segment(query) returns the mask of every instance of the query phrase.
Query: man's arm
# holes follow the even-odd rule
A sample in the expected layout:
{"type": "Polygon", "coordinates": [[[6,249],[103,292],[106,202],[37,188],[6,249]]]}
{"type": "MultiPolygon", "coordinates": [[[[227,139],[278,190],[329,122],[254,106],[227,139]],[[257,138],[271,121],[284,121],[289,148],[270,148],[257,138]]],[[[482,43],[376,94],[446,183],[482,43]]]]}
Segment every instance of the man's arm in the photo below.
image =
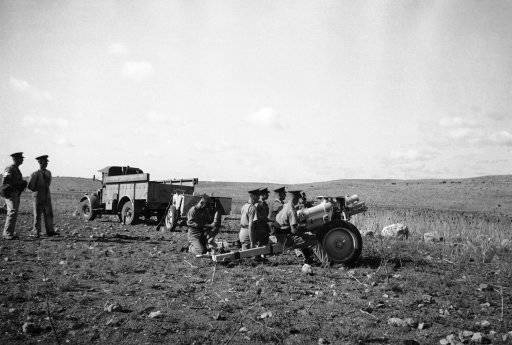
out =
{"type": "Polygon", "coordinates": [[[34,192],[36,191],[37,187],[37,172],[33,172],[31,176],[28,185],[28,189],[34,192]]]}
{"type": "Polygon", "coordinates": [[[255,206],[250,206],[248,212],[248,226],[249,238],[251,245],[252,248],[254,244],[254,239],[256,238],[255,233],[255,229],[254,222],[257,218],[256,213],[257,211],[255,206]]]}
{"type": "Polygon", "coordinates": [[[187,225],[191,227],[195,227],[198,228],[199,226],[199,225],[196,218],[197,212],[196,208],[194,206],[190,208],[187,215],[187,225]]]}

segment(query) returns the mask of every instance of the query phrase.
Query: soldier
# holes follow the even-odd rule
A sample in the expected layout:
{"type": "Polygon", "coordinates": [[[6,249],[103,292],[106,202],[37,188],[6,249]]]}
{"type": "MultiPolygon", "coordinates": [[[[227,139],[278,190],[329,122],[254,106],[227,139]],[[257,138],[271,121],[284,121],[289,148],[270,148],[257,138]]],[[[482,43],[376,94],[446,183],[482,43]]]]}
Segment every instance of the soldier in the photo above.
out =
{"type": "Polygon", "coordinates": [[[39,162],[40,169],[31,174],[28,187],[33,193],[34,200],[33,203],[34,221],[33,228],[31,235],[36,238],[40,237],[41,227],[41,217],[43,218],[45,226],[46,235],[49,237],[59,235],[54,229],[53,218],[53,212],[51,200],[50,187],[52,177],[50,171],[46,169],[49,161],[48,159],[48,155],[42,155],[35,158],[39,162]]]}
{"type": "Polygon", "coordinates": [[[312,249],[316,244],[314,236],[305,235],[299,227],[299,224],[296,209],[299,199],[301,195],[301,191],[289,191],[292,197],[290,201],[284,205],[281,211],[276,215],[276,221],[279,225],[279,229],[276,233],[276,237],[279,243],[280,243],[285,247],[291,247],[299,249],[303,255],[305,263],[312,263],[314,260],[314,253],[312,249]]]}
{"type": "Polygon", "coordinates": [[[281,187],[279,188],[274,190],[276,197],[272,204],[269,214],[268,219],[269,217],[269,224],[271,228],[272,232],[273,232],[275,227],[279,226],[275,223],[277,214],[280,212],[284,205],[284,201],[286,197],[286,192],[285,187],[281,187]]]}
{"type": "Polygon", "coordinates": [[[259,191],[259,201],[256,206],[256,231],[262,235],[262,237],[260,240],[260,245],[264,245],[268,244],[270,234],[269,217],[269,207],[267,201],[269,196],[269,192],[268,188],[260,188],[259,191]]]}
{"type": "Polygon", "coordinates": [[[215,241],[215,237],[218,233],[220,226],[220,212],[215,212],[213,223],[210,223],[211,215],[207,207],[207,205],[210,199],[208,195],[203,194],[197,204],[191,207],[188,212],[187,217],[189,251],[197,255],[206,254],[208,248],[212,248],[216,247],[215,241]]]}
{"type": "Polygon", "coordinates": [[[242,250],[244,250],[255,247],[259,245],[268,243],[268,233],[260,227],[257,227],[257,204],[258,204],[260,189],[256,189],[254,190],[248,191],[249,195],[249,201],[241,208],[241,214],[239,238],[242,246],[242,250]]]}
{"type": "Polygon", "coordinates": [[[16,239],[17,237],[14,233],[18,212],[20,201],[20,194],[25,190],[27,183],[20,172],[19,167],[23,162],[24,158],[22,152],[12,153],[11,156],[14,163],[5,169],[1,188],[2,196],[4,196],[7,209],[7,215],[3,232],[3,238],[9,240],[16,239]]]}

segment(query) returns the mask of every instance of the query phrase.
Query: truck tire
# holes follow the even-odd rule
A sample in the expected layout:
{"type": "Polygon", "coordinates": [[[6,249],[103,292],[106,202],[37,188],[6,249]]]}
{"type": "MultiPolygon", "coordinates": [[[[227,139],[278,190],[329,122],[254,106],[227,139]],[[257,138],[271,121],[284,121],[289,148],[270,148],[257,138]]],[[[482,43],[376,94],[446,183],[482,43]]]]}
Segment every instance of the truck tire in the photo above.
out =
{"type": "Polygon", "coordinates": [[[80,202],[79,209],[81,213],[84,220],[87,221],[92,221],[96,216],[96,212],[92,209],[91,205],[90,200],[86,198],[80,202]]]}
{"type": "Polygon", "coordinates": [[[177,223],[178,213],[176,207],[173,205],[171,205],[168,210],[165,216],[165,225],[166,229],[170,231],[174,231],[175,228],[177,223]]]}
{"type": "Polygon", "coordinates": [[[322,245],[323,249],[327,254],[331,262],[349,264],[358,260],[362,251],[362,238],[357,228],[346,221],[344,224],[335,226],[326,232],[322,240],[322,245]]]}
{"type": "Polygon", "coordinates": [[[130,225],[135,223],[136,216],[133,203],[130,201],[126,201],[123,205],[121,212],[121,218],[123,223],[127,225],[130,225]]]}

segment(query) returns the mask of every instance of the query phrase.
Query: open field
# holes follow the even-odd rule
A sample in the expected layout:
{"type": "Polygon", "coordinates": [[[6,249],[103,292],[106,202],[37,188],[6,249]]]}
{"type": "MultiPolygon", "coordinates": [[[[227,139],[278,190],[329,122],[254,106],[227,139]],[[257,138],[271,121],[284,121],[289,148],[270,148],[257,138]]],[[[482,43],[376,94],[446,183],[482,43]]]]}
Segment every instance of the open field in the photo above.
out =
{"type": "MultiPolygon", "coordinates": [[[[458,180],[384,181],[347,180],[299,185],[311,196],[322,194],[339,195],[356,193],[369,204],[369,211],[353,220],[361,231],[376,230],[393,223],[403,222],[411,228],[411,236],[406,240],[365,238],[363,254],[359,263],[351,267],[314,268],[314,275],[302,275],[298,258],[291,253],[273,257],[263,263],[247,260],[226,265],[215,264],[205,259],[197,259],[180,250],[186,245],[186,233],[156,232],[154,225],[125,226],[116,222],[115,217],[106,217],[87,223],[72,215],[80,193],[98,188],[99,182],[74,178],[55,178],[52,188],[57,229],[64,235],[60,238],[35,240],[27,237],[31,221],[29,195],[23,195],[18,230],[20,240],[0,243],[0,339],[5,343],[137,344],[142,343],[205,344],[256,344],[260,343],[317,344],[320,338],[332,344],[417,344],[436,344],[451,333],[457,337],[464,330],[483,333],[485,342],[500,344],[512,343],[512,335],[504,338],[512,328],[512,176],[500,176],[458,180]],[[422,233],[438,230],[446,240],[439,243],[424,243],[422,233]],[[395,326],[387,323],[393,317],[414,319],[407,325],[395,326]],[[23,333],[22,326],[29,319],[38,327],[33,334],[23,333]],[[152,319],[148,315],[159,310],[161,315],[152,319]],[[415,323],[424,323],[420,330],[415,323]]],[[[197,191],[234,197],[235,212],[225,223],[225,230],[219,237],[230,240],[237,236],[237,211],[245,198],[245,190],[265,185],[246,183],[201,182],[197,191]]],[[[0,215],[0,225],[6,216],[0,215]]]]}

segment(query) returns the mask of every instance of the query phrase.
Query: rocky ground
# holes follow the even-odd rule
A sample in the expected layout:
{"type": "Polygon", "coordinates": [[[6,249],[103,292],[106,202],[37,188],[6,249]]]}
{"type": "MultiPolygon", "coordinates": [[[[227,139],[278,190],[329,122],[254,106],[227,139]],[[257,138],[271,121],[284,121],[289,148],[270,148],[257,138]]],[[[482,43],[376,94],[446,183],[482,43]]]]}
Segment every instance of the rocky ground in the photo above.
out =
{"type": "MultiPolygon", "coordinates": [[[[198,259],[182,250],[186,245],[186,234],[182,232],[156,232],[154,224],[129,226],[118,223],[115,217],[105,217],[87,223],[72,214],[79,193],[55,193],[54,200],[57,227],[62,237],[34,239],[27,236],[31,221],[29,198],[24,196],[18,227],[20,240],[0,242],[0,343],[11,344],[39,343],[72,344],[132,344],[159,343],[182,344],[248,344],[271,343],[300,344],[464,344],[477,343],[512,344],[512,252],[510,247],[503,247],[489,260],[483,261],[472,255],[464,255],[457,243],[441,242],[425,243],[422,236],[414,235],[405,240],[365,237],[362,259],[352,267],[336,266],[330,268],[312,267],[312,272],[303,272],[300,260],[292,252],[270,258],[265,262],[247,260],[218,265],[207,259],[198,259]]],[[[220,239],[231,240],[236,237],[238,220],[227,219],[220,239]]],[[[0,214],[0,225],[6,217],[0,214]]]]}

